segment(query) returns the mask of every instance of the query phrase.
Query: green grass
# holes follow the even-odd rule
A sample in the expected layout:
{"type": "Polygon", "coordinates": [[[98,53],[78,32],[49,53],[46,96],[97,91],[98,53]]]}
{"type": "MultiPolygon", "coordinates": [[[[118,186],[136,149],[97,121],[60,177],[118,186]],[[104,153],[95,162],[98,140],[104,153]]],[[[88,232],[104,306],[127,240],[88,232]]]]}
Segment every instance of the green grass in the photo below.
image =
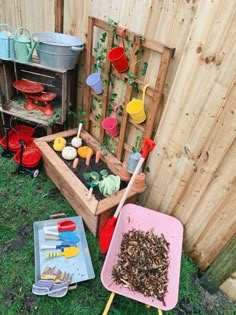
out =
{"type": "MultiPolygon", "coordinates": [[[[102,266],[102,261],[97,239],[86,229],[86,235],[96,276],[95,279],[79,283],[76,290],[71,291],[62,299],[35,296],[31,292],[35,272],[34,261],[33,221],[48,220],[52,214],[64,212],[67,217],[74,216],[74,211],[43,171],[38,178],[32,179],[29,174],[15,174],[15,164],[11,158],[0,158],[0,207],[1,211],[0,220],[0,273],[1,277],[0,286],[0,314],[13,315],[19,314],[58,315],[66,314],[71,315],[100,315],[110,294],[102,285],[100,279],[100,273],[102,266]]],[[[200,289],[193,280],[197,272],[197,266],[187,257],[183,253],[181,270],[179,300],[180,302],[175,309],[163,314],[208,314],[200,302],[200,289]]],[[[146,315],[158,314],[154,308],[147,308],[139,302],[117,295],[114,300],[110,309],[109,315],[142,314],[146,315]]],[[[233,309],[231,308],[223,314],[233,314],[233,309]]]]}

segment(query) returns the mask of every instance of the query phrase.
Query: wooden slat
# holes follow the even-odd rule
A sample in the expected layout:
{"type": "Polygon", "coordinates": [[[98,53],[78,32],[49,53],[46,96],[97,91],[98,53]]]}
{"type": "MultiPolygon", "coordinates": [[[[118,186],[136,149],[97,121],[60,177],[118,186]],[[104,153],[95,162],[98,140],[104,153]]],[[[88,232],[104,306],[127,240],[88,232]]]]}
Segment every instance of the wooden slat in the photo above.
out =
{"type": "Polygon", "coordinates": [[[161,61],[155,86],[154,91],[154,92],[151,104],[152,108],[147,114],[146,126],[144,136],[145,138],[149,138],[152,137],[152,134],[156,117],[160,104],[162,97],[162,93],[164,86],[170,61],[173,55],[172,49],[164,48],[163,53],[161,57],[161,61]]]}
{"type": "MultiPolygon", "coordinates": [[[[86,84],[85,91],[85,95],[84,108],[86,112],[85,124],[84,125],[86,130],[88,131],[90,127],[89,115],[90,111],[91,95],[90,91],[90,87],[87,85],[86,84]]],[[[88,40],[86,50],[86,77],[88,77],[89,76],[91,72],[92,58],[93,42],[90,40],[88,40]]],[[[95,19],[93,18],[89,18],[88,21],[88,39],[93,38],[94,29],[95,19]]]]}
{"type": "MultiPolygon", "coordinates": [[[[126,136],[125,133],[127,125],[128,119],[128,113],[124,110],[123,110],[119,136],[119,142],[116,154],[117,157],[120,161],[122,156],[124,144],[126,136]]],[[[136,53],[136,51],[140,49],[141,45],[141,41],[140,37],[134,35],[134,39],[133,46],[131,53],[130,60],[129,72],[135,75],[136,77],[137,73],[137,61],[138,57],[136,53]]],[[[133,89],[133,85],[128,85],[127,83],[125,99],[125,104],[127,104],[130,100],[132,96],[133,89]]]]}
{"type": "MultiPolygon", "coordinates": [[[[120,73],[113,67],[111,67],[110,71],[112,75],[113,75],[117,78],[124,81],[128,81],[128,74],[126,73],[120,73]]],[[[145,83],[137,78],[136,77],[135,81],[141,90],[144,88],[145,84],[145,83]]],[[[154,89],[151,85],[146,91],[146,95],[153,97],[154,89]]],[[[105,62],[101,62],[102,66],[104,63],[105,62]]],[[[94,63],[95,62],[95,58],[93,58],[94,63]]],[[[93,92],[90,93],[94,94],[93,92]]],[[[99,95],[98,96],[99,98],[99,95]]]]}
{"type": "Polygon", "coordinates": [[[224,281],[224,282],[220,287],[220,289],[232,299],[232,301],[236,302],[236,270],[229,278],[224,281]]]}
{"type": "MultiPolygon", "coordinates": [[[[109,59],[107,57],[106,60],[104,64],[103,72],[103,76],[102,79],[107,83],[103,84],[103,92],[102,103],[101,120],[99,121],[101,122],[105,119],[107,111],[107,109],[109,101],[109,96],[110,76],[110,72],[111,64],[109,59]]],[[[112,45],[114,41],[114,35],[113,35],[111,30],[110,30],[106,33],[108,34],[107,43],[107,51],[109,51],[112,47],[112,45]]],[[[100,124],[100,142],[103,142],[105,133],[104,128],[102,128],[101,123],[100,124]]]]}
{"type": "Polygon", "coordinates": [[[64,0],[55,0],[54,8],[55,12],[55,32],[62,33],[63,33],[64,17],[64,0]]]}
{"type": "Polygon", "coordinates": [[[226,279],[230,277],[232,273],[236,271],[236,264],[231,262],[236,262],[236,236],[234,236],[217,257],[207,269],[204,274],[200,279],[200,282],[203,287],[208,290],[211,294],[215,293],[219,289],[218,288],[226,279]]]}

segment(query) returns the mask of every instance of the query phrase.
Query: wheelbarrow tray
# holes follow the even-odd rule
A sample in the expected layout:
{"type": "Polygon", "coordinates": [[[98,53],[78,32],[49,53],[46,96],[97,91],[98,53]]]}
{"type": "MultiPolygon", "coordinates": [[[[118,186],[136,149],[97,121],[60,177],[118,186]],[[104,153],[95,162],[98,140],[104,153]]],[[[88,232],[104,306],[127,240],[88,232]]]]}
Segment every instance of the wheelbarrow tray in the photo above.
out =
{"type": "Polygon", "coordinates": [[[179,283],[181,260],[183,236],[183,227],[181,222],[175,218],[168,215],[133,204],[128,204],[123,207],[119,216],[117,222],[110,246],[101,272],[101,280],[103,285],[107,290],[138,301],[162,310],[170,310],[174,308],[178,300],[179,283]],[[168,279],[168,290],[165,297],[165,305],[159,300],[152,297],[146,297],[142,294],[138,292],[130,290],[124,286],[115,284],[115,283],[112,277],[112,272],[113,266],[117,264],[121,243],[123,238],[123,234],[133,229],[140,230],[146,232],[152,229],[155,234],[160,236],[162,233],[169,244],[169,256],[168,279]]]}
{"type": "MultiPolygon", "coordinates": [[[[42,156],[42,154],[39,148],[32,142],[33,140],[31,137],[31,142],[27,144],[25,148],[24,149],[22,159],[22,164],[21,166],[28,168],[33,168],[38,166],[41,158],[42,156]]],[[[20,165],[20,161],[21,149],[19,149],[16,153],[13,158],[16,163],[16,164],[20,165]]]]}
{"type": "MultiPolygon", "coordinates": [[[[20,150],[20,145],[19,140],[24,140],[27,144],[33,138],[31,138],[35,130],[32,127],[23,125],[17,125],[9,131],[8,136],[8,149],[13,152],[16,152],[19,148],[20,150]]],[[[3,136],[0,140],[0,145],[4,148],[2,149],[7,149],[7,136],[3,136]]]]}
{"type": "Polygon", "coordinates": [[[56,252],[60,250],[56,249],[51,249],[41,250],[40,245],[44,244],[53,245],[57,244],[58,246],[62,242],[58,240],[45,240],[43,228],[47,226],[56,226],[59,221],[62,221],[62,219],[55,219],[42,221],[38,221],[33,223],[34,233],[34,245],[35,267],[35,281],[39,280],[42,273],[46,266],[55,267],[63,271],[73,274],[73,276],[70,284],[73,284],[95,278],[94,270],[93,267],[87,242],[83,223],[81,215],[74,217],[69,217],[65,219],[75,222],[76,226],[76,234],[79,238],[79,241],[76,245],[80,251],[78,255],[74,257],[69,258],[61,257],[46,259],[44,255],[49,252],[56,252]]]}

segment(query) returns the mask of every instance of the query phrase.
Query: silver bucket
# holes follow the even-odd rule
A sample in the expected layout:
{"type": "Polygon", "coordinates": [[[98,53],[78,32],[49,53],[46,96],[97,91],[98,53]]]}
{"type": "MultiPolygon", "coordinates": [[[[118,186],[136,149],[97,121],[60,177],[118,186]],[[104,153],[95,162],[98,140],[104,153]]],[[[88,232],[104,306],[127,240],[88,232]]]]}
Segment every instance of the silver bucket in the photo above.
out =
{"type": "Polygon", "coordinates": [[[69,35],[58,33],[52,33],[46,32],[44,33],[34,33],[33,37],[38,39],[38,43],[36,49],[40,64],[41,64],[50,68],[61,70],[67,70],[75,68],[78,61],[78,57],[80,53],[84,48],[84,43],[80,38],[69,35]]]}

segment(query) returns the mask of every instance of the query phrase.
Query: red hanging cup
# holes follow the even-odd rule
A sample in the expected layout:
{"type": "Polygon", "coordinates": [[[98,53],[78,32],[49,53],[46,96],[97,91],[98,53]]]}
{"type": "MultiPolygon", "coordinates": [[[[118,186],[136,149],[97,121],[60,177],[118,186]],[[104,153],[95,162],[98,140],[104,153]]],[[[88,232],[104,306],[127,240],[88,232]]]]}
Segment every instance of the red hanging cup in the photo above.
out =
{"type": "Polygon", "coordinates": [[[116,47],[110,50],[108,54],[108,58],[111,62],[115,68],[118,72],[125,72],[128,68],[129,67],[127,57],[126,59],[125,49],[124,38],[124,34],[127,29],[124,29],[121,34],[123,48],[122,46],[116,47]]]}

